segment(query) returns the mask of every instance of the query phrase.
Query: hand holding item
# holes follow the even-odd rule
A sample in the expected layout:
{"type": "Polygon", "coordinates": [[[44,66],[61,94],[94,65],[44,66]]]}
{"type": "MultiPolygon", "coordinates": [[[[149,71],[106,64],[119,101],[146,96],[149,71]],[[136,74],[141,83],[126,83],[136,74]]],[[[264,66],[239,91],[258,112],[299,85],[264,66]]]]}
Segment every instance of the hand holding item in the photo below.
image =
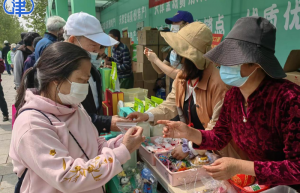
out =
{"type": "Polygon", "coordinates": [[[177,122],[173,121],[165,121],[161,120],[156,122],[159,124],[162,124],[166,126],[163,130],[163,137],[166,138],[182,138],[189,139],[190,133],[191,128],[189,126],[182,122],[178,121],[177,122]]]}
{"type": "Polygon", "coordinates": [[[188,156],[190,154],[188,153],[184,153],[182,150],[182,145],[179,145],[175,147],[171,154],[172,156],[178,160],[182,160],[188,156]]]}
{"type": "Polygon", "coordinates": [[[218,180],[227,180],[238,174],[242,172],[242,168],[240,166],[240,160],[232,158],[224,157],[225,158],[218,159],[212,164],[211,165],[203,166],[203,167],[208,173],[211,176],[215,179],[218,180]]]}
{"type": "Polygon", "coordinates": [[[130,129],[129,129],[124,136],[123,141],[122,143],[124,144],[130,153],[132,153],[140,147],[142,142],[145,141],[145,137],[142,136],[143,130],[141,127],[134,127],[130,129]]]}
{"type": "Polygon", "coordinates": [[[132,113],[127,116],[127,120],[128,119],[132,121],[133,120],[135,122],[141,122],[148,121],[149,117],[149,115],[145,113],[135,112],[132,113]]]}
{"type": "Polygon", "coordinates": [[[120,130],[116,125],[117,122],[131,122],[130,120],[120,117],[117,115],[113,116],[112,115],[111,126],[111,131],[118,132],[120,132],[120,130]]]}
{"type": "Polygon", "coordinates": [[[158,59],[158,56],[150,49],[146,47],[144,51],[144,53],[147,57],[149,61],[155,63],[155,60],[158,59]]]}

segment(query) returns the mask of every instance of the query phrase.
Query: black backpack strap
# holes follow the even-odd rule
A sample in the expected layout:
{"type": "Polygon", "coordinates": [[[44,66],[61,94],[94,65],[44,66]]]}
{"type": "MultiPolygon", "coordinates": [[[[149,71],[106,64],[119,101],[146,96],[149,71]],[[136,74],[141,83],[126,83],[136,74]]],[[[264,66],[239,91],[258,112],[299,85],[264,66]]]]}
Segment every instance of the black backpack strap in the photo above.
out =
{"type": "Polygon", "coordinates": [[[20,193],[20,191],[23,181],[28,169],[26,168],[21,177],[17,179],[19,180],[18,181],[15,187],[15,189],[14,193],[20,193]]]}
{"type": "MultiPolygon", "coordinates": [[[[27,108],[29,109],[25,109],[20,112],[19,115],[24,112],[27,111],[32,110],[40,112],[45,118],[47,118],[51,125],[53,125],[53,123],[52,122],[46,114],[39,110],[31,108],[27,108]]],[[[55,117],[57,118],[56,115],[55,117]]]]}
{"type": "MultiPolygon", "coordinates": [[[[28,170],[28,169],[27,167],[20,178],[18,178],[18,181],[15,187],[15,189],[14,193],[20,193],[20,191],[23,181],[28,170]]],[[[52,121],[49,118],[46,114],[39,110],[35,109],[25,109],[19,113],[19,115],[24,112],[26,111],[33,110],[40,112],[43,116],[44,114],[44,117],[48,119],[51,125],[53,125],[52,121]]]]}

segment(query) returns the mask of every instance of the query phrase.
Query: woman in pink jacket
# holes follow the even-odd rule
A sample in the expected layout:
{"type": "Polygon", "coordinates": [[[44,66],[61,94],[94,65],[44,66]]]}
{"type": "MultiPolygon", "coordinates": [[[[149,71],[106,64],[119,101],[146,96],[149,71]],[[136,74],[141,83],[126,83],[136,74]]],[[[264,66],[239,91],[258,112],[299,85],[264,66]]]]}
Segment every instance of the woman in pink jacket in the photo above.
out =
{"type": "Polygon", "coordinates": [[[130,154],[140,146],[143,140],[142,133],[142,128],[138,127],[130,129],[124,137],[121,135],[114,139],[107,141],[100,137],[89,116],[80,104],[85,98],[88,92],[89,86],[88,81],[90,76],[91,64],[89,54],[81,48],[68,43],[61,42],[50,45],[44,52],[37,66],[37,75],[38,85],[35,89],[30,86],[30,78],[33,76],[35,69],[31,68],[24,75],[21,87],[17,96],[16,106],[18,111],[17,119],[14,126],[9,156],[13,159],[14,171],[20,179],[16,189],[20,188],[20,192],[33,193],[83,192],[88,193],[99,193],[103,192],[103,186],[117,174],[122,171],[121,165],[130,159],[130,154]]]}

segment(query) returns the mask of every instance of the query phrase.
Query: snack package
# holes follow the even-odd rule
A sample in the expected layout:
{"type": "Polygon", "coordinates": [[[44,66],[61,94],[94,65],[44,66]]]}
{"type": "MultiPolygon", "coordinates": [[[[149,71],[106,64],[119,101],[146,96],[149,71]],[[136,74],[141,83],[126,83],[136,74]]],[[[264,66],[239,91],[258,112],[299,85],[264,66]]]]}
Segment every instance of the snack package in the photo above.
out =
{"type": "Polygon", "coordinates": [[[154,108],[155,107],[155,103],[151,100],[149,98],[145,97],[145,111],[147,111],[151,108],[154,108]]]}
{"type": "Polygon", "coordinates": [[[151,96],[151,102],[152,100],[155,104],[155,108],[156,107],[162,103],[163,103],[163,99],[158,98],[153,96],[151,96]]]}
{"type": "Polygon", "coordinates": [[[120,85],[117,73],[117,64],[114,62],[112,62],[112,67],[110,79],[110,89],[114,91],[115,92],[120,92],[120,85]]]}
{"type": "Polygon", "coordinates": [[[154,177],[152,173],[148,168],[144,168],[141,173],[142,180],[143,184],[143,187],[142,192],[145,193],[149,193],[156,192],[157,186],[157,181],[155,177],[154,177]]]}
{"type": "Polygon", "coordinates": [[[127,176],[126,172],[123,171],[117,175],[119,182],[118,190],[123,193],[130,193],[134,190],[133,189],[132,185],[130,181],[130,177],[128,176],[127,176]]]}
{"type": "Polygon", "coordinates": [[[140,99],[136,98],[133,100],[135,100],[134,109],[137,113],[138,112],[144,113],[145,112],[145,108],[143,103],[140,99]]]}

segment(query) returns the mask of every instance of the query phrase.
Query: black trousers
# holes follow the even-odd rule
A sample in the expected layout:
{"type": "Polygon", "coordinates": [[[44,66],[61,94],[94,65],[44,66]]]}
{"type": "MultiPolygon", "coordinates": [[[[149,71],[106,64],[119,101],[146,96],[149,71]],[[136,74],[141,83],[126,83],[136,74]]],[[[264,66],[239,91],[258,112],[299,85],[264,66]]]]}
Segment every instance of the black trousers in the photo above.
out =
{"type": "Polygon", "coordinates": [[[4,97],[3,87],[2,86],[0,82],[0,106],[3,116],[8,116],[8,110],[6,101],[4,97]]]}

